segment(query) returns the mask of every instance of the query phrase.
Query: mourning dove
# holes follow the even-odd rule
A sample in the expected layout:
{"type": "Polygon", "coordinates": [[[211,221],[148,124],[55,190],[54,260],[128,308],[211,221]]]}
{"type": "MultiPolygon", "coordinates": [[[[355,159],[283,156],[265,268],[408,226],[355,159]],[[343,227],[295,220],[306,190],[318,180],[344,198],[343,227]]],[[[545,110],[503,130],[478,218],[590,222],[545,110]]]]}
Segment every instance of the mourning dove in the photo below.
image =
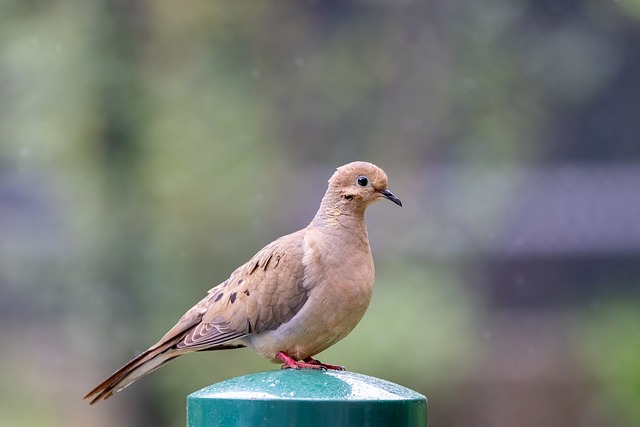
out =
{"type": "Polygon", "coordinates": [[[180,318],[177,324],[155,344],[118,370],[85,396],[92,404],[113,394],[177,357],[190,352],[248,347],[273,362],[284,362],[283,368],[344,369],[340,366],[322,363],[312,358],[351,332],[363,316],[372,296],[375,272],[364,216],[365,209],[374,202],[384,198],[402,206],[401,201],[387,189],[387,175],[378,167],[368,162],[352,162],[337,169],[331,178],[317,214],[306,228],[280,238],[267,245],[246,263],[234,271],[227,280],[210,290],[206,296],[180,318]]]}

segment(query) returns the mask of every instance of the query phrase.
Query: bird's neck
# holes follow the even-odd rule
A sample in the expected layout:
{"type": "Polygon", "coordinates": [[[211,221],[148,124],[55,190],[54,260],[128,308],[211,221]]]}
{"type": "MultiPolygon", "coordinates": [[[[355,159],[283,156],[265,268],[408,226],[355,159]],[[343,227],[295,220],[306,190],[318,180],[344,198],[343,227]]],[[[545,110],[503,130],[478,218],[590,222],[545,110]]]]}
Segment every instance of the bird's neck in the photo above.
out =
{"type": "Polygon", "coordinates": [[[325,196],[318,211],[312,221],[310,225],[319,229],[329,234],[335,234],[348,233],[368,241],[366,225],[364,219],[364,215],[365,207],[355,209],[352,202],[336,195],[332,197],[325,196]]]}

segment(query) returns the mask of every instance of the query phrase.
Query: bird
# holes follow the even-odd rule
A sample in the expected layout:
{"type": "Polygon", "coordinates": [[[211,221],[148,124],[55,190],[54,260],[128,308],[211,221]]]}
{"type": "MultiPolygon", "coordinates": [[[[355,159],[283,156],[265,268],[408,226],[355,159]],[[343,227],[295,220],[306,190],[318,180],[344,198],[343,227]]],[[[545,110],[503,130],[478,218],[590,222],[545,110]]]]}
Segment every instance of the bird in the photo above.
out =
{"type": "Polygon", "coordinates": [[[331,177],[317,213],[307,227],[279,238],[267,245],[248,261],[231,273],[227,280],[209,290],[206,296],[185,313],[171,329],[156,343],[127,363],[98,385],[84,397],[92,404],[108,398],[144,376],[182,355],[193,352],[249,347],[259,355],[275,363],[282,363],[282,368],[300,369],[345,370],[342,366],[323,363],[313,357],[348,335],[363,317],[372,297],[375,273],[364,216],[366,207],[384,198],[402,207],[402,202],[387,187],[388,177],[382,169],[370,162],[356,161],[337,168],[331,177]]]}

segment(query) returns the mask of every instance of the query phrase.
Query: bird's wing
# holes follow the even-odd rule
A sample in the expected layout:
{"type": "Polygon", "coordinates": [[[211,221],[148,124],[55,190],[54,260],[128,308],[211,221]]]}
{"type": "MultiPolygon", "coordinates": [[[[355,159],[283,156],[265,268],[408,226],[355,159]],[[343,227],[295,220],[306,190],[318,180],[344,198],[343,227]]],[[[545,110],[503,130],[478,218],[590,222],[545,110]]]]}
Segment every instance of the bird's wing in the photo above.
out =
{"type": "Polygon", "coordinates": [[[308,290],[303,288],[304,268],[302,264],[304,231],[300,231],[283,237],[266,246],[249,261],[232,273],[229,279],[209,291],[208,295],[183,315],[175,326],[154,345],[122,367],[85,396],[92,404],[108,397],[175,358],[188,352],[243,347],[242,343],[233,341],[249,334],[275,328],[290,319],[300,309],[307,299],[308,290]]]}
{"type": "Polygon", "coordinates": [[[160,341],[168,341],[177,336],[184,335],[175,348],[187,350],[211,350],[227,347],[228,343],[250,334],[274,329],[291,319],[307,301],[309,290],[305,288],[303,283],[304,275],[303,257],[304,251],[304,230],[280,238],[265,247],[246,263],[233,272],[229,279],[209,291],[208,295],[184,315],[174,327],[160,341]]]}

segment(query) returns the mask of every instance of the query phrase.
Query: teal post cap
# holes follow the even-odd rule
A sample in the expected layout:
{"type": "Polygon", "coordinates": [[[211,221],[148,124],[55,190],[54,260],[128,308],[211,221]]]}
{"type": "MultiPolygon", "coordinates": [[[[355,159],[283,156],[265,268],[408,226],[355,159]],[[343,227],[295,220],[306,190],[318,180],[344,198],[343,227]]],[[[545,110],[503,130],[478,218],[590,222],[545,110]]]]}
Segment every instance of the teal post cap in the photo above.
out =
{"type": "Polygon", "coordinates": [[[187,427],[281,426],[312,427],[329,426],[377,426],[422,427],[427,426],[427,402],[426,397],[412,390],[384,380],[356,373],[343,371],[299,370],[286,369],[263,372],[234,378],[209,386],[187,396],[187,427]]]}

